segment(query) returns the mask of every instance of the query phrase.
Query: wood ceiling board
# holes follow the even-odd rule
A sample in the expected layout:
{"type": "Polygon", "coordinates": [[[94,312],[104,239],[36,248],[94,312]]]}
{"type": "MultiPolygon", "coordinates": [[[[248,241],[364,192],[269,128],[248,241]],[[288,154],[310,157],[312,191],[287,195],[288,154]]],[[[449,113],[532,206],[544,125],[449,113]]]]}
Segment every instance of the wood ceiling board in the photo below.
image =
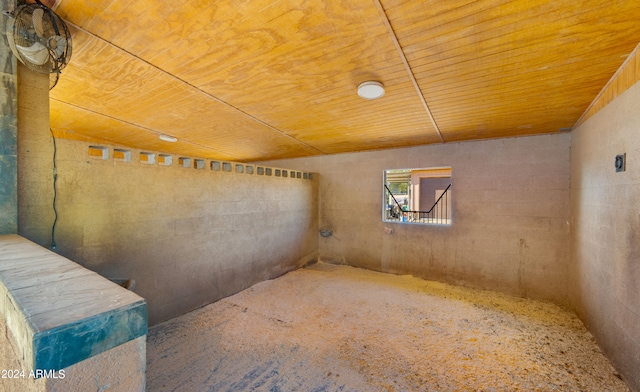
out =
{"type": "MultiPolygon", "coordinates": [[[[534,107],[553,103],[553,108],[559,111],[568,110],[584,110],[589,103],[589,97],[595,96],[601,87],[602,82],[596,83],[584,73],[576,74],[572,79],[568,74],[562,78],[555,75],[553,79],[544,79],[545,73],[532,73],[529,77],[513,80],[506,80],[489,85],[484,85],[484,80],[471,87],[452,83],[447,90],[431,90],[424,95],[434,103],[430,106],[435,113],[444,110],[458,110],[462,112],[471,110],[475,107],[499,106],[504,107],[534,107]]],[[[588,65],[584,68],[593,68],[588,65]]],[[[598,67],[592,67],[599,71],[598,67]]]]}
{"type": "Polygon", "coordinates": [[[354,102],[348,105],[331,107],[326,110],[324,119],[320,111],[319,115],[306,118],[302,116],[291,116],[288,123],[283,124],[282,128],[291,128],[290,132],[295,138],[320,147],[324,139],[340,138],[344,134],[355,134],[360,133],[374,135],[378,133],[389,133],[389,124],[403,124],[403,126],[395,127],[397,132],[402,133],[403,128],[412,129],[419,129],[420,134],[426,137],[430,135],[437,136],[430,121],[423,108],[410,101],[385,96],[375,101],[367,101],[357,98],[360,102],[354,102]],[[405,106],[397,105],[406,102],[405,106]]]}
{"type": "MultiPolygon", "coordinates": [[[[276,118],[283,116],[288,120],[292,117],[291,113],[302,113],[298,122],[310,122],[309,117],[313,118],[311,121],[323,122],[323,129],[329,125],[326,120],[326,113],[331,113],[331,108],[323,108],[317,109],[317,102],[311,102],[308,108],[301,108],[299,101],[304,98],[309,99],[309,94],[313,97],[315,93],[322,89],[323,85],[332,86],[332,84],[327,82],[327,77],[324,75],[332,75],[339,72],[343,72],[344,60],[341,59],[348,54],[357,59],[354,63],[365,61],[373,61],[381,63],[380,67],[382,70],[378,73],[389,73],[391,67],[385,61],[387,57],[392,57],[396,62],[394,72],[402,74],[406,72],[400,62],[393,46],[387,41],[387,53],[380,53],[374,44],[378,40],[383,39],[388,41],[388,37],[386,32],[378,19],[372,18],[380,26],[380,31],[379,36],[373,37],[369,31],[363,36],[363,32],[352,27],[354,20],[369,20],[371,18],[359,16],[354,19],[354,15],[351,9],[347,14],[348,18],[348,23],[344,23],[340,28],[335,28],[335,22],[331,21],[332,27],[326,28],[321,33],[333,32],[333,36],[340,35],[345,35],[345,30],[349,34],[353,34],[349,31],[356,31],[359,35],[355,41],[347,41],[347,49],[338,50],[332,57],[335,64],[331,64],[325,59],[314,58],[310,56],[314,51],[320,53],[319,57],[331,57],[326,54],[334,52],[332,49],[335,45],[335,37],[328,38],[321,34],[318,34],[317,40],[331,47],[331,50],[318,50],[307,44],[299,48],[292,46],[289,50],[293,51],[294,59],[290,61],[297,61],[303,64],[317,65],[310,73],[308,67],[304,66],[300,67],[304,73],[320,74],[316,76],[317,83],[308,88],[308,94],[302,93],[300,97],[289,94],[284,94],[280,91],[275,91],[272,96],[258,96],[257,106],[263,105],[261,109],[269,114],[269,110],[274,111],[274,107],[278,109],[272,117],[276,118]],[[361,48],[356,57],[351,52],[353,46],[364,46],[366,50],[365,57],[361,58],[357,57],[364,51],[361,48]],[[272,103],[278,98],[285,104],[280,107],[272,103]],[[314,109],[318,112],[317,119],[308,114],[314,109]],[[326,68],[326,63],[334,66],[327,71],[322,69],[322,65],[326,68]],[[295,102],[291,105],[286,105],[290,102],[295,102]],[[368,36],[369,41],[365,40],[368,36]],[[286,97],[283,101],[282,97],[286,97]],[[366,56],[370,57],[368,60],[366,56]]],[[[284,68],[276,70],[273,74],[274,78],[268,79],[271,81],[276,77],[282,78],[279,86],[276,82],[276,85],[280,90],[285,82],[299,83],[287,91],[299,89],[300,79],[299,75],[291,75],[286,66],[284,68]],[[289,75],[279,76],[288,71],[289,75]]],[[[350,80],[351,75],[347,75],[350,77],[345,84],[344,89],[347,90],[351,100],[361,100],[355,94],[355,87],[359,81],[350,80]]],[[[165,112],[165,107],[156,99],[155,105],[148,105],[150,111],[145,117],[152,116],[154,112],[165,112]]],[[[282,10],[278,11],[276,7],[269,7],[272,13],[267,15],[269,21],[273,20],[277,20],[277,16],[287,14],[287,12],[282,13],[282,10]]],[[[241,98],[250,95],[242,88],[243,84],[239,86],[232,86],[234,91],[238,91],[237,95],[241,98]]],[[[244,72],[236,70],[230,75],[223,75],[223,81],[234,78],[238,79],[236,75],[244,75],[244,72]]],[[[417,100],[414,92],[409,91],[409,93],[404,95],[404,99],[410,99],[417,100]]],[[[350,134],[362,133],[362,128],[354,130],[350,130],[350,134]]],[[[368,112],[364,112],[361,117],[367,118],[372,117],[368,112]]],[[[143,121],[141,123],[146,127],[154,128],[154,126],[143,121]]],[[[376,16],[376,9],[372,8],[369,11],[371,15],[376,16]]],[[[260,77],[264,76],[264,69],[260,68],[258,73],[260,77]]],[[[352,66],[355,69],[364,68],[359,63],[352,66]]],[[[415,124],[409,123],[407,128],[411,129],[415,128],[415,124]]],[[[251,33],[256,26],[250,26],[247,33],[251,33]]],[[[120,44],[127,50],[126,43],[120,42],[115,43],[120,44]]],[[[249,107],[250,111],[260,113],[260,111],[256,111],[254,107],[249,107]]],[[[272,57],[265,57],[264,62],[269,62],[272,57]]],[[[340,94],[345,94],[345,92],[333,87],[340,94]]],[[[422,111],[422,108],[418,105],[414,105],[416,109],[422,111]]],[[[127,20],[130,23],[134,16],[130,16],[127,20]]],[[[370,143],[373,138],[370,135],[367,142],[370,143]]],[[[406,106],[404,102],[400,102],[399,106],[406,106]]],[[[251,80],[248,80],[244,85],[251,84],[251,80]]],[[[424,124],[429,124],[426,116],[424,124]]],[[[248,72],[252,71],[254,67],[249,67],[248,72]]],[[[243,63],[243,61],[238,60],[234,63],[243,63]]],[[[317,138],[323,133],[319,133],[314,137],[317,138]]],[[[139,111],[133,114],[143,115],[139,111]]],[[[244,24],[248,26],[248,23],[246,18],[244,24]]],[[[248,54],[252,56],[256,56],[253,52],[248,54]]],[[[428,132],[431,128],[429,125],[426,131],[428,132]]],[[[352,122],[359,122],[357,118],[352,122]]],[[[120,12],[126,12],[123,8],[120,12]]],[[[128,104],[122,106],[131,107],[128,104]]],[[[263,52],[267,49],[261,48],[263,52]]],[[[288,124],[284,125],[291,125],[291,120],[288,124]]],[[[183,67],[183,69],[188,69],[188,67],[183,67]]],[[[117,99],[121,104],[121,99],[117,99]]],[[[174,105],[173,109],[178,109],[174,105]]],[[[133,11],[132,15],[137,14],[133,11]]],[[[138,123],[141,121],[132,121],[138,123]]],[[[100,90],[104,91],[104,87],[100,90]]],[[[174,104],[179,106],[179,103],[174,104]]],[[[171,134],[176,134],[176,131],[171,134]]],[[[230,63],[234,64],[232,60],[230,63]]]]}
{"type": "Polygon", "coordinates": [[[157,133],[116,119],[92,113],[88,113],[84,110],[55,100],[51,100],[51,123],[57,125],[51,127],[56,131],[63,133],[69,131],[92,138],[106,141],[119,145],[146,150],[157,151],[214,159],[240,161],[249,161],[255,156],[268,156],[272,159],[296,155],[303,156],[315,155],[313,151],[300,151],[296,144],[274,143],[278,148],[270,148],[270,144],[252,145],[251,140],[246,140],[248,147],[226,146],[222,143],[223,149],[217,149],[204,145],[181,139],[176,143],[167,143],[160,140],[157,133]],[[232,150],[244,155],[224,153],[232,150]]]}
{"type": "MultiPolygon", "coordinates": [[[[534,2],[523,0],[497,2],[492,0],[476,1],[448,12],[432,16],[428,8],[409,13],[401,9],[391,8],[386,11],[395,30],[401,39],[405,54],[410,55],[418,48],[428,49],[435,53],[441,52],[441,48],[464,47],[477,44],[487,40],[491,41],[495,40],[502,41],[509,37],[517,44],[529,38],[552,36],[558,39],[571,35],[567,29],[574,25],[587,27],[595,21],[605,25],[609,23],[600,21],[605,14],[616,15],[616,22],[630,19],[627,15],[617,15],[622,8],[612,7],[611,2],[603,1],[596,2],[590,1],[588,5],[578,2],[534,2]]],[[[638,11],[628,1],[626,8],[633,13],[638,11]]],[[[441,2],[448,6],[450,2],[441,2]]]]}
{"type": "MultiPolygon", "coordinates": [[[[279,0],[219,1],[212,4],[167,1],[99,1],[62,0],[57,13],[114,44],[110,45],[83,32],[74,32],[74,57],[51,97],[85,110],[90,125],[97,115],[120,121],[149,134],[149,140],[128,136],[137,143],[151,145],[159,132],[190,140],[193,146],[207,146],[246,161],[405,146],[438,142],[437,135],[375,3],[279,0]],[[384,82],[387,92],[380,101],[364,102],[355,95],[356,86],[367,79],[384,82]]],[[[553,132],[578,118],[640,39],[639,8],[635,1],[541,2],[518,0],[382,1],[382,5],[445,141],[553,132]]],[[[112,136],[123,141],[128,135],[117,133],[112,136]]],[[[107,129],[96,132],[108,136],[107,129]]]]}
{"type": "Polygon", "coordinates": [[[271,140],[263,135],[258,135],[260,140],[250,139],[250,132],[245,132],[239,137],[231,133],[202,134],[202,132],[194,131],[184,133],[170,130],[164,133],[177,137],[182,141],[189,141],[168,144],[158,140],[159,132],[141,127],[110,117],[94,113],[88,113],[81,108],[72,107],[56,100],[51,100],[51,120],[52,128],[63,131],[70,130],[86,136],[109,141],[115,144],[137,148],[177,153],[181,151],[188,155],[219,159],[229,159],[237,161],[251,161],[257,156],[266,156],[272,159],[291,157],[319,155],[319,151],[302,147],[295,141],[283,141],[275,134],[271,140]]]}
{"type": "Polygon", "coordinates": [[[424,92],[426,96],[446,97],[451,100],[459,96],[469,95],[481,90],[486,94],[490,95],[496,92],[509,91],[523,93],[527,92],[531,95],[539,94],[550,95],[557,93],[569,92],[578,87],[582,88],[586,84],[597,90],[606,78],[592,76],[597,73],[604,75],[609,75],[615,72],[616,67],[608,65],[606,60],[600,61],[593,61],[582,64],[546,69],[532,67],[525,69],[514,68],[509,70],[491,69],[480,69],[472,74],[461,75],[453,73],[437,79],[433,78],[429,72],[419,73],[421,80],[428,81],[429,87],[424,92]]]}
{"type": "MultiPolygon", "coordinates": [[[[181,140],[188,140],[196,145],[212,147],[206,157],[219,158],[222,151],[227,151],[234,159],[243,161],[253,159],[254,155],[276,157],[318,155],[318,151],[301,144],[292,139],[271,130],[267,132],[259,132],[252,126],[247,126],[245,119],[241,117],[240,122],[232,120],[226,123],[219,123],[216,119],[212,121],[209,117],[202,119],[198,122],[177,118],[175,122],[187,124],[179,127],[168,126],[151,128],[120,119],[116,116],[90,112],[77,106],[78,111],[72,115],[75,117],[87,117],[86,124],[101,123],[102,117],[132,126],[139,131],[154,132],[151,140],[156,141],[159,134],[164,133],[177,137],[181,140]],[[201,127],[194,126],[202,123],[201,127]]],[[[75,124],[70,125],[85,135],[108,140],[112,140],[116,143],[141,148],[155,148],[144,141],[149,140],[146,136],[143,141],[135,139],[137,133],[124,131],[121,127],[110,127],[97,128],[95,134],[91,132],[90,127],[79,127],[75,124]]],[[[52,127],[59,129],[71,127],[53,116],[51,120],[52,127]]],[[[170,111],[164,117],[165,121],[178,113],[184,113],[179,111],[170,111]]],[[[58,102],[53,98],[50,102],[58,102]]]]}
{"type": "MultiPolygon", "coordinates": [[[[593,72],[593,67],[599,67],[603,73],[611,70],[615,71],[622,63],[625,55],[638,43],[631,41],[619,46],[616,39],[606,47],[608,48],[595,53],[587,50],[588,42],[572,53],[570,49],[560,48],[553,53],[554,57],[545,58],[534,54],[543,51],[543,47],[533,50],[515,50],[508,52],[494,53],[488,53],[454,63],[446,63],[446,67],[438,65],[436,61],[420,65],[414,64],[413,71],[417,78],[428,77],[432,83],[442,83],[482,79],[488,79],[488,83],[494,80],[504,78],[514,78],[528,73],[544,71],[552,77],[575,73],[589,75],[581,70],[586,66],[592,67],[588,70],[593,72]]],[[[419,63],[426,58],[416,59],[415,63],[419,63]]],[[[640,40],[640,30],[636,37],[640,40]]]]}
{"type": "MultiPolygon", "coordinates": [[[[353,50],[356,45],[371,47],[368,51],[377,62],[385,60],[386,54],[380,54],[374,43],[381,38],[388,40],[385,30],[380,28],[380,37],[373,37],[364,29],[370,41],[364,40],[361,30],[355,40],[349,34],[345,35],[344,31],[353,30],[353,15],[349,14],[351,19],[339,26],[332,20],[332,25],[318,29],[319,33],[311,40],[305,35],[296,43],[292,31],[284,42],[281,27],[294,23],[284,23],[278,20],[277,16],[298,14],[302,17],[306,16],[303,11],[287,12],[288,6],[281,8],[273,7],[268,8],[274,13],[270,16],[257,15],[258,19],[265,19],[276,27],[264,28],[252,19],[245,22],[224,44],[235,57],[226,59],[224,54],[211,50],[204,51],[198,59],[184,65],[182,59],[176,58],[182,68],[176,71],[183,79],[247,112],[254,113],[257,117],[279,128],[276,118],[290,116],[297,111],[306,115],[313,110],[322,111],[313,100],[311,106],[304,106],[327,86],[334,90],[341,73],[348,76],[342,87],[351,95],[355,89],[350,69],[371,68],[367,63],[370,59],[360,55],[363,49],[353,50]],[[342,54],[336,43],[345,41],[350,53],[342,54]],[[272,38],[270,45],[263,45],[264,34],[272,38]],[[256,42],[252,32],[257,30],[263,34],[256,42]],[[328,55],[337,51],[331,60],[327,61],[328,55]],[[280,110],[274,115],[269,115],[275,108],[280,110]],[[255,94],[247,94],[247,91],[260,91],[255,94]],[[345,64],[349,65],[346,74],[345,64]],[[324,35],[333,31],[331,36],[324,35]]],[[[400,61],[396,61],[394,72],[405,72],[400,61]]],[[[383,61],[380,73],[389,73],[390,66],[383,61]]],[[[386,50],[398,60],[396,51],[390,44],[386,50]]],[[[314,20],[323,19],[313,14],[314,20]]],[[[371,9],[370,13],[375,14],[375,9],[371,9]]],[[[202,52],[197,47],[194,52],[202,52]]]]}
{"type": "MultiPolygon", "coordinates": [[[[295,154],[310,153],[311,148],[299,143],[227,106],[198,90],[151,66],[107,44],[103,44],[90,62],[80,60],[78,63],[83,65],[81,69],[73,69],[73,64],[69,65],[69,76],[51,92],[51,98],[66,102],[80,102],[77,106],[89,108],[94,112],[162,133],[170,134],[181,138],[188,137],[196,144],[214,142],[236,149],[274,154],[281,149],[295,154]],[[289,144],[299,144],[298,153],[289,144]],[[201,140],[204,134],[216,135],[201,140]],[[241,142],[243,146],[234,146],[241,142]]],[[[243,159],[247,159],[247,151],[237,153],[243,159]]],[[[320,153],[316,150],[312,155],[320,153]]]]}
{"type": "Polygon", "coordinates": [[[625,91],[640,80],[640,44],[638,44],[632,53],[628,57],[623,65],[601,91],[574,126],[577,127],[608,104],[625,91]]]}
{"type": "Polygon", "coordinates": [[[334,154],[358,151],[367,151],[406,147],[425,144],[440,143],[440,139],[436,136],[428,138],[422,136],[414,137],[398,137],[390,129],[386,138],[368,139],[369,138],[358,139],[353,137],[348,140],[340,141],[335,140],[323,147],[329,154],[334,154]]]}
{"type": "MultiPolygon", "coordinates": [[[[364,31],[358,27],[376,10],[370,7],[363,8],[361,3],[358,7],[344,8],[340,7],[349,3],[314,1],[301,3],[297,1],[278,1],[262,9],[254,9],[244,14],[244,18],[238,23],[215,25],[208,29],[188,28],[193,34],[184,37],[184,42],[193,45],[195,49],[178,57],[176,64],[182,72],[198,72],[201,68],[201,64],[211,64],[209,60],[202,59],[210,54],[221,61],[213,65],[222,67],[231,66],[254,56],[266,53],[273,53],[272,60],[278,61],[279,50],[289,51],[293,48],[298,48],[321,43],[331,38],[336,40],[336,45],[343,45],[343,41],[357,31],[364,31]]],[[[160,60],[159,65],[166,69],[172,70],[176,68],[160,60]]],[[[169,56],[168,60],[175,62],[177,56],[169,56]]],[[[218,69],[213,67],[212,72],[217,73],[218,69]]],[[[374,30],[367,33],[374,35],[374,30]]]]}
{"type": "MultiPolygon", "coordinates": [[[[635,45],[633,36],[640,28],[636,15],[620,17],[616,23],[601,23],[598,15],[564,7],[563,12],[556,12],[542,23],[533,19],[526,13],[517,14],[512,2],[510,10],[516,20],[505,23],[502,19],[493,17],[482,18],[482,24],[470,23],[476,14],[459,16],[465,23],[449,28],[440,20],[416,18],[413,30],[398,27],[400,41],[433,114],[447,141],[460,133],[459,129],[487,126],[481,135],[462,133],[465,137],[486,137],[489,131],[495,135],[529,133],[533,130],[552,132],[570,123],[571,119],[558,119],[558,113],[571,112],[572,116],[579,116],[601,85],[621,64],[619,55],[635,45]],[[507,123],[531,123],[541,115],[557,119],[546,125],[526,130],[516,129],[500,124],[499,117],[508,117],[507,123]],[[577,11],[581,24],[576,26],[571,20],[562,19],[549,24],[551,18],[574,16],[577,11]],[[423,39],[429,22],[434,23],[437,33],[427,32],[433,40],[423,39]],[[591,47],[597,40],[605,47],[596,51],[591,47]],[[616,46],[624,36],[626,43],[622,49],[616,46]],[[410,35],[409,31],[421,31],[422,36],[410,35]]],[[[406,12],[396,20],[391,16],[393,26],[402,26],[406,12]]],[[[496,13],[496,8],[477,13],[496,13]]]]}
{"type": "MultiPolygon", "coordinates": [[[[611,43],[617,44],[619,39],[626,39],[626,43],[636,41],[633,37],[638,31],[637,17],[640,12],[637,6],[628,7],[631,12],[621,16],[617,15],[617,9],[606,2],[609,12],[617,16],[615,22],[602,22],[602,13],[591,10],[589,14],[582,12],[592,20],[580,20],[580,25],[566,18],[551,23],[556,14],[551,14],[544,18],[532,18],[528,16],[513,23],[499,32],[492,26],[488,27],[478,24],[463,23],[462,27],[455,25],[458,29],[473,29],[473,34],[456,32],[449,32],[449,39],[435,39],[434,34],[431,30],[442,29],[440,25],[432,27],[419,25],[417,29],[421,34],[409,37],[400,33],[400,39],[414,69],[423,65],[427,62],[436,63],[436,69],[444,70],[458,62],[466,62],[471,59],[478,60],[483,56],[504,53],[513,57],[509,53],[515,49],[525,54],[549,52],[548,48],[557,47],[561,58],[567,58],[566,48],[574,48],[573,53],[594,55],[585,45],[580,43],[577,39],[593,44],[594,38],[603,42],[604,50],[608,50],[611,43]],[[443,59],[451,62],[440,63],[443,59]]],[[[392,20],[394,25],[403,25],[404,19],[392,20]]],[[[545,59],[544,55],[538,55],[534,57],[545,59]]],[[[421,18],[422,23],[428,23],[425,18],[421,18]]],[[[436,20],[429,22],[436,24],[441,21],[436,20]]],[[[501,23],[502,19],[492,19],[501,23]]],[[[583,7],[577,6],[581,12],[583,7]]]]}

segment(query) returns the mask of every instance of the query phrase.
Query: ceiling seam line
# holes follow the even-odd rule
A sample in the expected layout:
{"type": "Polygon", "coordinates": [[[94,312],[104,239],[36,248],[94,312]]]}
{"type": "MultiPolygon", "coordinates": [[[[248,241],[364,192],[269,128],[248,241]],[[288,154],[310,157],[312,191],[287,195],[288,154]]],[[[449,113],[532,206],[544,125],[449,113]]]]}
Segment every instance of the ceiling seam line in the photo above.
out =
{"type": "MultiPolygon", "coordinates": [[[[55,101],[92,113],[109,118],[110,119],[134,126],[157,135],[159,136],[163,134],[163,132],[159,132],[153,129],[129,122],[107,114],[99,113],[89,109],[67,102],[51,97],[48,99],[55,101]]],[[[243,159],[239,156],[226,152],[217,150],[213,148],[196,143],[184,140],[181,140],[181,142],[193,145],[202,148],[213,151],[217,153],[229,155],[234,157],[239,160],[243,159]]]]}
{"type": "Polygon", "coordinates": [[[326,152],[302,141],[251,115],[236,107],[208,93],[188,82],[137,56],[123,48],[118,46],[111,42],[71,22],[63,20],[68,24],[90,36],[95,38],[131,56],[176,80],[196,90],[221,104],[238,112],[248,118],[272,130],[273,131],[293,140],[326,156],[326,152]]]}
{"type": "Polygon", "coordinates": [[[387,30],[400,56],[409,77],[435,129],[442,143],[446,143],[429,107],[419,86],[402,48],[399,42],[387,15],[379,0],[373,0],[381,16],[387,30]]]}
{"type": "Polygon", "coordinates": [[[628,64],[631,60],[631,59],[635,57],[636,53],[640,51],[640,42],[632,51],[627,57],[614,74],[596,96],[580,117],[576,122],[571,129],[573,130],[580,125],[582,125],[582,121],[586,121],[585,117],[589,112],[595,105],[610,86],[617,79],[619,75],[628,64]]]}

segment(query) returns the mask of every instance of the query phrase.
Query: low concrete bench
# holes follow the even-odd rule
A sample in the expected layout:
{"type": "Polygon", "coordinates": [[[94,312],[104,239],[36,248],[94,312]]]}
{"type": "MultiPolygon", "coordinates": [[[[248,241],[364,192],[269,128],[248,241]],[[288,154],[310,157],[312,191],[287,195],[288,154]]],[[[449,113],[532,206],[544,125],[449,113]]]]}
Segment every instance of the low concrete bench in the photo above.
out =
{"type": "Polygon", "coordinates": [[[146,303],[143,298],[91,271],[18,235],[0,235],[0,311],[3,316],[0,320],[0,341],[0,386],[5,386],[5,390],[100,390],[106,386],[110,390],[144,390],[145,376],[147,317],[146,303]]]}

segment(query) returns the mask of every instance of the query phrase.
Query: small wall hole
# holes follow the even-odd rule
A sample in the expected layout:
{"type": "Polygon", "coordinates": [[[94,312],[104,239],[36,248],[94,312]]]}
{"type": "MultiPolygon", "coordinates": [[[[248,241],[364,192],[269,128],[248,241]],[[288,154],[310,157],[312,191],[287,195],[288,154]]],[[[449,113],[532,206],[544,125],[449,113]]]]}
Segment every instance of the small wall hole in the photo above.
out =
{"type": "Polygon", "coordinates": [[[148,164],[155,164],[155,153],[145,152],[140,152],[140,156],[139,159],[141,163],[148,164]]]}
{"type": "Polygon", "coordinates": [[[158,163],[163,166],[171,166],[172,164],[172,158],[174,158],[170,155],[164,154],[159,154],[158,159],[158,163]]]}
{"type": "Polygon", "coordinates": [[[124,162],[131,162],[131,152],[130,150],[120,149],[115,148],[114,150],[113,157],[115,161],[124,162]]]}
{"type": "Polygon", "coordinates": [[[108,160],[108,149],[107,147],[99,146],[89,146],[88,152],[89,156],[97,158],[104,160],[108,160]]]}

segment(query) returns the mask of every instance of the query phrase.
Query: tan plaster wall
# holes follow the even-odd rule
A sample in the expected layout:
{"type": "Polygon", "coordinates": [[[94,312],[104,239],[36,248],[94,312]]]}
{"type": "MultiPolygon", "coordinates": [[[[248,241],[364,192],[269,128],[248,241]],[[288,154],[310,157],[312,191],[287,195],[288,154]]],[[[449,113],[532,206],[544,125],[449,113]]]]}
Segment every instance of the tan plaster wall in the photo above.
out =
{"type": "MultiPolygon", "coordinates": [[[[151,325],[186,312],[237,292],[258,282],[281,275],[316,257],[317,231],[316,182],[311,180],[261,176],[254,174],[213,171],[208,168],[201,170],[179,167],[175,155],[171,167],[145,164],[139,161],[139,150],[132,150],[132,163],[113,160],[113,147],[109,145],[109,159],[105,160],[90,156],[88,143],[58,139],[57,143],[58,207],[59,218],[56,228],[57,252],[74,261],[111,279],[136,279],[136,292],[147,300],[151,325]]],[[[47,247],[50,243],[52,219],[51,164],[32,167],[29,159],[33,154],[31,150],[19,158],[25,158],[20,197],[21,208],[20,234],[47,247]]],[[[52,144],[48,136],[45,145],[36,147],[44,152],[52,144]]],[[[44,137],[32,136],[44,144],[44,137]]],[[[34,161],[43,158],[39,153],[34,161]]]]}
{"type": "Polygon", "coordinates": [[[53,145],[49,125],[49,75],[36,73],[31,71],[19,63],[18,70],[18,173],[17,183],[18,187],[18,233],[23,234],[27,228],[29,235],[24,237],[48,248],[51,240],[51,228],[54,218],[54,213],[52,208],[53,196],[53,145]]]}
{"type": "Polygon", "coordinates": [[[530,297],[567,303],[567,272],[570,259],[569,194],[570,172],[569,161],[570,133],[530,137],[468,142],[270,162],[275,165],[294,167],[320,173],[320,226],[334,229],[334,236],[320,239],[319,250],[321,258],[380,271],[405,274],[530,297]],[[388,169],[437,167],[452,166],[453,224],[449,227],[384,223],[381,218],[383,171],[388,169]]]}
{"type": "Polygon", "coordinates": [[[572,135],[571,152],[571,185],[573,246],[573,261],[571,265],[572,301],[578,314],[592,332],[603,349],[633,390],[640,391],[640,144],[640,82],[625,92],[575,130],[572,135]],[[616,173],[614,167],[615,155],[627,153],[627,164],[625,172],[616,173]]]}
{"type": "Polygon", "coordinates": [[[36,379],[30,377],[32,369],[24,362],[12,334],[7,330],[4,317],[0,317],[0,370],[4,371],[0,378],[0,390],[15,392],[82,392],[96,390],[120,391],[124,392],[145,391],[146,379],[146,335],[133,340],[54,373],[49,373],[50,378],[42,377],[36,379]]]}

